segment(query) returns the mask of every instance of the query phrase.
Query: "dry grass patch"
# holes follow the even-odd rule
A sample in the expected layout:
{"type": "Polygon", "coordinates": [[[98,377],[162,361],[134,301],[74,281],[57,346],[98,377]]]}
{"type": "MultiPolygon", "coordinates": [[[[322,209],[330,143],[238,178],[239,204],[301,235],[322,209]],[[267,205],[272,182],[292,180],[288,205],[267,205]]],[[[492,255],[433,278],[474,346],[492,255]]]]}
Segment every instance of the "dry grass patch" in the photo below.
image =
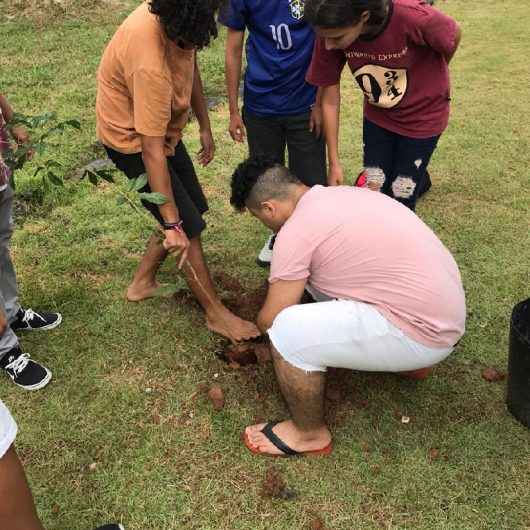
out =
{"type": "Polygon", "coordinates": [[[4,15],[9,21],[20,17],[29,19],[39,25],[49,24],[55,21],[64,22],[64,18],[73,19],[100,17],[111,11],[120,10],[133,3],[129,0],[4,0],[3,5],[3,11],[4,15]]]}

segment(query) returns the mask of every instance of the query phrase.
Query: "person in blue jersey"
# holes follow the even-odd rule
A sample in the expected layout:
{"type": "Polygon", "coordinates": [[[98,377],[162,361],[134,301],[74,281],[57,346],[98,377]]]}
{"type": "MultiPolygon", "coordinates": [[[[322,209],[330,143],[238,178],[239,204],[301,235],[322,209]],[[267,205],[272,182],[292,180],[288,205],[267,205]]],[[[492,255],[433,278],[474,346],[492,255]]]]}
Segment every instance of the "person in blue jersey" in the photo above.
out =
{"type": "MultiPolygon", "coordinates": [[[[229,132],[235,142],[243,142],[247,139],[250,156],[264,155],[284,164],[287,149],[289,169],[306,185],[326,184],[327,178],[325,144],[322,134],[322,118],[320,104],[320,91],[306,82],[305,77],[311,60],[315,38],[312,28],[303,20],[305,0],[229,0],[220,12],[219,20],[228,30],[226,45],[226,80],[229,102],[230,117],[229,132]],[[246,30],[248,35],[245,48],[247,65],[245,74],[242,112],[239,106],[239,86],[241,78],[243,50],[246,30]]],[[[270,264],[274,239],[271,235],[258,257],[258,264],[266,266],[270,264]]]]}

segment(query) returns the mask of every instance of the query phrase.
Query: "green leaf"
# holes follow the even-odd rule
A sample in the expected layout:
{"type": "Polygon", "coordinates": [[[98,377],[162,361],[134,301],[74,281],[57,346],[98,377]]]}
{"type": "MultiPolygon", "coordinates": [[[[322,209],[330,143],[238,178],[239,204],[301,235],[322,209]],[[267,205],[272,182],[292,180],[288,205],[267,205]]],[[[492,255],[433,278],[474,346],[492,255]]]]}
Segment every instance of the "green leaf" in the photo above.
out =
{"type": "Polygon", "coordinates": [[[168,202],[168,198],[164,195],[163,194],[158,192],[153,192],[155,193],[140,193],[139,195],[141,199],[150,203],[158,205],[162,205],[167,203],[168,202]]]}
{"type": "Polygon", "coordinates": [[[54,112],[48,112],[37,116],[27,117],[28,123],[29,128],[37,128],[42,127],[47,124],[51,122],[56,121],[58,115],[54,112]]]}
{"type": "Polygon", "coordinates": [[[98,183],[98,180],[97,176],[93,173],[91,171],[88,175],[89,181],[91,184],[97,187],[98,183]]]}
{"type": "Polygon", "coordinates": [[[126,201],[125,197],[120,195],[121,196],[118,196],[116,200],[116,204],[121,206],[122,205],[126,203],[126,201]]]}
{"type": "Polygon", "coordinates": [[[56,186],[64,186],[64,183],[62,179],[54,173],[50,171],[47,174],[47,178],[48,178],[50,182],[56,186]]]}
{"type": "Polygon", "coordinates": [[[64,122],[65,125],[73,128],[79,130],[81,130],[81,125],[79,121],[74,119],[70,120],[68,120],[64,122]]]}
{"type": "Polygon", "coordinates": [[[51,168],[62,169],[62,164],[54,160],[47,160],[45,164],[46,168],[50,169],[51,168]]]}
{"type": "Polygon", "coordinates": [[[132,179],[128,181],[126,189],[129,192],[135,191],[134,190],[136,180],[134,179],[132,179]]]}
{"type": "Polygon", "coordinates": [[[134,185],[131,191],[139,191],[147,185],[148,181],[147,175],[145,173],[134,179],[134,185]]]}
{"type": "Polygon", "coordinates": [[[89,182],[95,186],[99,185],[98,184],[98,178],[96,173],[92,171],[87,169],[83,174],[81,178],[82,180],[86,177],[88,177],[89,182]]]}

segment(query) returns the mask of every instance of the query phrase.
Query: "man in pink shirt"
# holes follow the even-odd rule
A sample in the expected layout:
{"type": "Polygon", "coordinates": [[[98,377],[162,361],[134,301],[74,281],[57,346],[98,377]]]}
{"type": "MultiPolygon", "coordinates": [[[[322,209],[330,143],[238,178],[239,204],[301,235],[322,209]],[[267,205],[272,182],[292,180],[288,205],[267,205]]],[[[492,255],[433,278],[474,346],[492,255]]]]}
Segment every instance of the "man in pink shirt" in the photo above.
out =
{"type": "Polygon", "coordinates": [[[421,370],[433,366],[447,357],[464,333],[466,313],[464,292],[458,267],[450,253],[432,231],[409,209],[385,195],[354,187],[306,187],[284,167],[262,158],[251,158],[240,165],[233,175],[231,203],[240,211],[247,209],[268,227],[278,233],[273,253],[267,298],[258,318],[258,327],[270,337],[277,379],[292,416],[289,421],[248,426],[244,436],[247,447],[255,453],[279,455],[306,454],[329,454],[331,450],[331,435],[324,422],[325,369],[332,367],[369,371],[406,372],[421,370]],[[305,289],[318,303],[299,304],[305,289]]]}

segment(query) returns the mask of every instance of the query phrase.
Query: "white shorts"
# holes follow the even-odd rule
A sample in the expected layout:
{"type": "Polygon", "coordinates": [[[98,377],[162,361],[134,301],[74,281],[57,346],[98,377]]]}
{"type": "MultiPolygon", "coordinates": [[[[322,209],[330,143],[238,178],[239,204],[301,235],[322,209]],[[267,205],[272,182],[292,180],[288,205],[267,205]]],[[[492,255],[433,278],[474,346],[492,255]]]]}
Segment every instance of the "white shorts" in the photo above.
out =
{"type": "Polygon", "coordinates": [[[442,361],[453,351],[452,347],[438,349],[425,346],[411,339],[391,323],[371,305],[354,301],[334,300],[330,301],[291,306],[279,312],[268,333],[272,344],[284,359],[292,365],[305,371],[326,371],[327,367],[343,368],[362,371],[385,372],[399,372],[419,369],[432,366],[442,361]]]}
{"type": "Polygon", "coordinates": [[[17,426],[9,411],[2,401],[0,399],[0,458],[2,458],[6,453],[15,440],[17,432],[17,426]]]}

